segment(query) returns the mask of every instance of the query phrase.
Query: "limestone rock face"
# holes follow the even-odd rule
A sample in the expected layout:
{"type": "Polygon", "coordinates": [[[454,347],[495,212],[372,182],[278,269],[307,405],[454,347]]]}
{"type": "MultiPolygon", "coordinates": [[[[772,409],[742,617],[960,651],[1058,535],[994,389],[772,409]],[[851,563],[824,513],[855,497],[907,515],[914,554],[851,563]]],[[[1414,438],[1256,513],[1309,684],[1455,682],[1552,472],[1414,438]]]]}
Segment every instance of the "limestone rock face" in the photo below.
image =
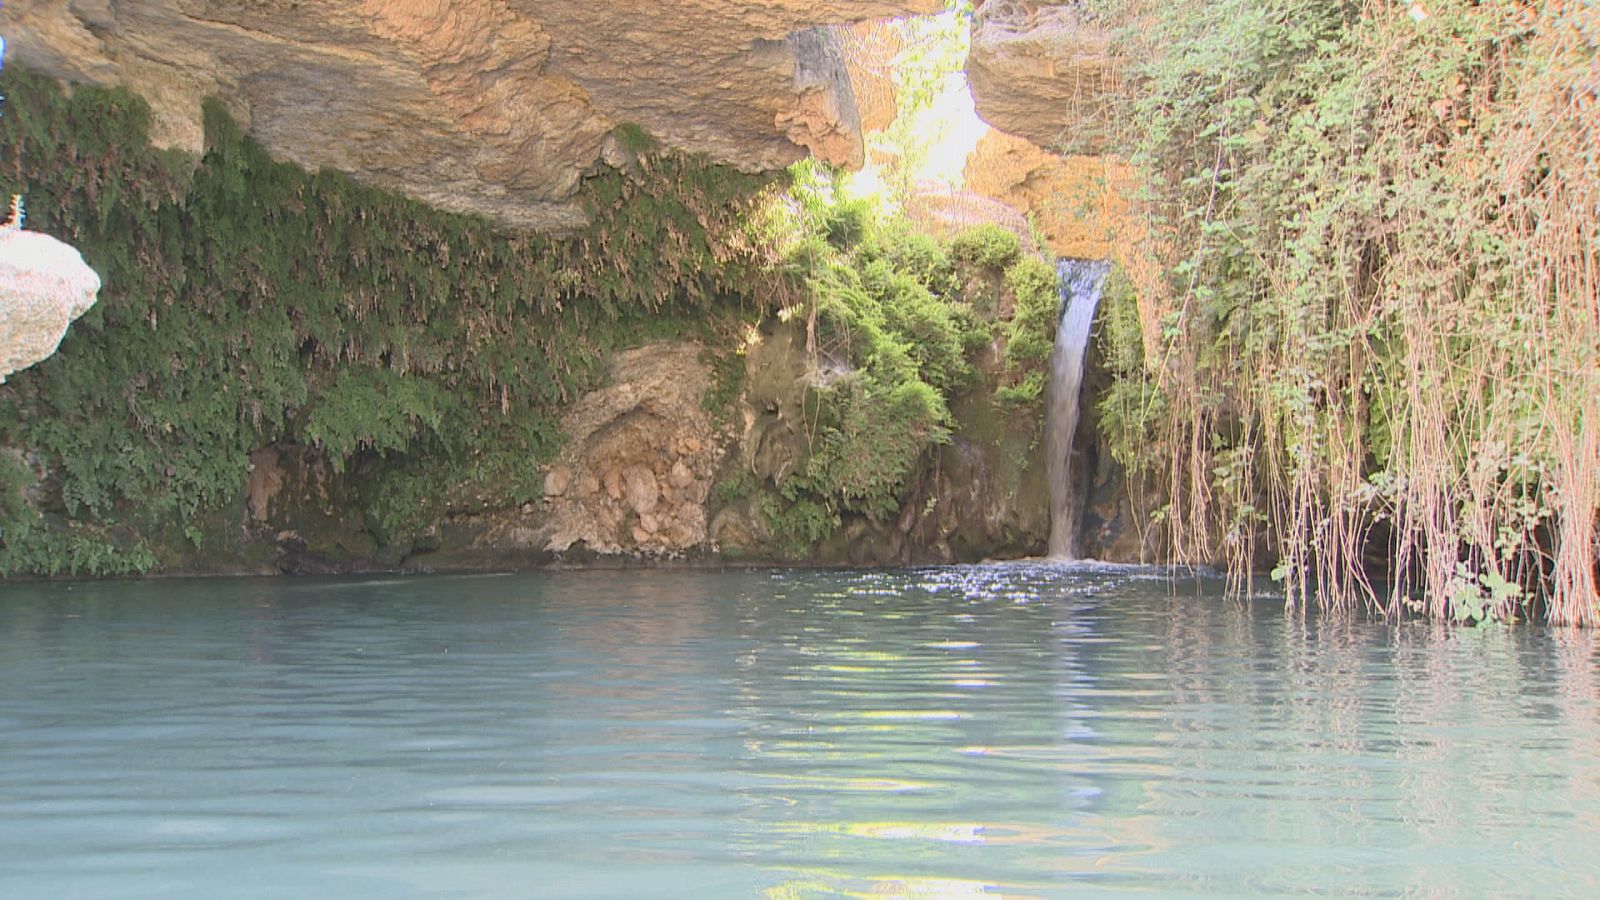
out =
{"type": "Polygon", "coordinates": [[[0,226],[0,384],[12,373],[32,365],[54,354],[69,325],[95,304],[101,284],[98,274],[84,262],[78,250],[49,236],[9,226],[0,226]]]}
{"type": "Polygon", "coordinates": [[[614,360],[610,385],[583,396],[563,418],[563,429],[570,439],[561,457],[545,478],[544,549],[559,554],[579,545],[591,553],[675,556],[708,549],[707,503],[715,473],[727,449],[704,408],[702,398],[710,383],[709,369],[699,360],[700,347],[689,343],[662,343],[624,352],[614,360]]]}
{"type": "Polygon", "coordinates": [[[978,114],[996,129],[1025,138],[1041,148],[1095,156],[1108,149],[1113,111],[1107,102],[1118,90],[1117,70],[1111,55],[1109,31],[1094,21],[1079,0],[986,0],[974,17],[971,48],[966,69],[978,114]]]}
{"type": "Polygon", "coordinates": [[[1132,219],[1132,208],[1128,198],[1137,190],[1134,170],[1116,157],[1057,156],[1043,151],[1025,139],[992,130],[981,139],[966,163],[965,183],[970,190],[1028,214],[1042,231],[1052,252],[1061,257],[1106,259],[1115,256],[1118,246],[1143,230],[1132,219]]]}
{"type": "Polygon", "coordinates": [[[607,138],[617,124],[634,123],[672,146],[757,171],[784,167],[809,151],[833,162],[852,165],[861,159],[860,121],[836,25],[937,10],[941,0],[609,0],[10,0],[0,7],[0,24],[11,58],[67,81],[126,85],[152,102],[156,142],[198,151],[202,144],[199,103],[208,95],[221,96],[242,124],[275,155],[311,168],[330,167],[450,210],[480,213],[512,226],[557,230],[582,221],[571,199],[582,175],[615,149],[607,138]]]}
{"type": "Polygon", "coordinates": [[[889,127],[899,113],[893,74],[893,61],[905,47],[901,31],[890,23],[870,21],[852,26],[839,35],[840,44],[844,47],[853,92],[857,105],[862,131],[866,133],[882,131],[889,127]]]}

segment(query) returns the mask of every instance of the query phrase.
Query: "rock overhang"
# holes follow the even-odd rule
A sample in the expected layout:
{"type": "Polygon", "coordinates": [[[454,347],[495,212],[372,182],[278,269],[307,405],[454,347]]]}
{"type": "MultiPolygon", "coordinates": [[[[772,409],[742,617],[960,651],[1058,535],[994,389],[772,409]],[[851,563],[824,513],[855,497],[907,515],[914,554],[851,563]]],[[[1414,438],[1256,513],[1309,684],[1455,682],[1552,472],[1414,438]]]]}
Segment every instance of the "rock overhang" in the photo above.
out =
{"type": "Polygon", "coordinates": [[[849,23],[939,11],[943,0],[613,0],[109,0],[10,0],[0,8],[0,24],[12,59],[68,82],[127,86],[150,101],[156,142],[197,152],[203,148],[202,100],[216,95],[270,153],[308,168],[333,168],[445,209],[482,215],[512,228],[552,231],[579,226],[585,217],[574,201],[580,179],[620,151],[611,135],[618,125],[636,125],[671,147],[755,172],[782,168],[809,153],[844,166],[859,164],[862,154],[861,122],[840,41],[849,23]]]}

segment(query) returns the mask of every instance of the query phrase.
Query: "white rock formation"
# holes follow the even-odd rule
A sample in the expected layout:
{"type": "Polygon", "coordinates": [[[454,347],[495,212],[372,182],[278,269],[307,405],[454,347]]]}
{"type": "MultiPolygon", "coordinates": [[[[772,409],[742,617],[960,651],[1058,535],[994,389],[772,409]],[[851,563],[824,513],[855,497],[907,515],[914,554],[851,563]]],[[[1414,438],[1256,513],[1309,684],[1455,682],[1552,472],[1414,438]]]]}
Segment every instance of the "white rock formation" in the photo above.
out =
{"type": "Polygon", "coordinates": [[[96,272],[86,264],[78,250],[54,238],[10,225],[0,226],[0,384],[9,374],[37,363],[55,352],[69,325],[95,304],[101,281],[96,272]]]}

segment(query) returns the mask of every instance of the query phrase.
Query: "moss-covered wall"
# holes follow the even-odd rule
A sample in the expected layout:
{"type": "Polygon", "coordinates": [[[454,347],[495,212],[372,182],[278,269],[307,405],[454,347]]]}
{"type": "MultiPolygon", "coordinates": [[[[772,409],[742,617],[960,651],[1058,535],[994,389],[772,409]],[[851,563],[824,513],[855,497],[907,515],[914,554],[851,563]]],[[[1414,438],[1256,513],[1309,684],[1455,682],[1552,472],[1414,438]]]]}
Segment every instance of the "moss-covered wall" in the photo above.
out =
{"type": "Polygon", "coordinates": [[[565,239],[506,236],[480,220],[441,212],[332,173],[312,173],[271,160],[216,107],[207,110],[208,152],[199,160],[159,153],[147,145],[148,108],[128,92],[83,88],[70,92],[11,66],[0,85],[8,100],[0,126],[0,194],[25,193],[32,227],[72,241],[104,278],[101,302],[73,327],[56,358],[14,378],[0,393],[0,444],[29,450],[26,466],[14,455],[4,465],[0,572],[120,572],[181,563],[217,539],[202,527],[206,513],[238,498],[253,450],[271,443],[314,446],[336,472],[363,464],[386,482],[370,512],[385,537],[398,538],[438,511],[453,486],[471,480],[482,502],[523,501],[536,495],[539,464],[558,442],[553,411],[597,380],[597,363],[609,350],[645,335],[696,330],[718,314],[750,308],[756,261],[734,232],[764,182],[725,168],[657,153],[641,145],[631,172],[607,172],[588,180],[584,195],[596,224],[565,239]],[[18,490],[41,475],[25,507],[18,490]]]}
{"type": "Polygon", "coordinates": [[[634,129],[620,135],[633,160],[587,179],[582,194],[593,224],[569,237],[516,235],[327,173],[272,161],[215,106],[207,110],[207,153],[197,160],[151,149],[146,104],[126,92],[62,86],[11,67],[0,82],[8,101],[0,126],[0,194],[26,194],[32,227],[75,243],[105,281],[100,303],[72,328],[59,353],[0,388],[0,575],[282,569],[285,522],[264,520],[248,489],[253,470],[269,461],[299,503],[291,537],[318,566],[398,565],[444,521],[490,509],[539,510],[547,463],[561,445],[560,411],[603,380],[608,356],[652,338],[700,338],[719,377],[705,401],[723,421],[738,421],[749,396],[731,336],[783,308],[815,313],[803,398],[804,463],[790,472],[735,474],[712,503],[755,503],[769,535],[759,554],[816,559],[850,522],[895,523],[913,497],[929,512],[928,472],[963,433],[951,407],[995,409],[980,418],[1027,446],[1036,430],[1038,361],[1027,354],[1053,330],[1054,291],[1028,281],[1032,268],[1004,238],[982,231],[951,250],[841,201],[777,201],[769,180],[662,151],[634,129]]]}

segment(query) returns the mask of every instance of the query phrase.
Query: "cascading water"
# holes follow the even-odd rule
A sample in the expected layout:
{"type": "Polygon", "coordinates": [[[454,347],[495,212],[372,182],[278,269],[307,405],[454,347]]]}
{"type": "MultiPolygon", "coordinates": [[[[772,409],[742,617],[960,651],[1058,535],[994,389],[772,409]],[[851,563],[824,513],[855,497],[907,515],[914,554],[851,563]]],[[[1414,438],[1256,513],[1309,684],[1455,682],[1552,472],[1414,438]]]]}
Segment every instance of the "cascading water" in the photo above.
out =
{"type": "Polygon", "coordinates": [[[1081,386],[1090,331],[1110,267],[1107,261],[1065,259],[1058,262],[1058,279],[1062,308],[1052,359],[1052,375],[1048,389],[1049,404],[1046,419],[1047,474],[1051,493],[1051,532],[1049,542],[1049,556],[1058,559],[1076,559],[1079,526],[1082,518],[1082,502],[1071,467],[1074,438],[1079,416],[1081,386]]]}

